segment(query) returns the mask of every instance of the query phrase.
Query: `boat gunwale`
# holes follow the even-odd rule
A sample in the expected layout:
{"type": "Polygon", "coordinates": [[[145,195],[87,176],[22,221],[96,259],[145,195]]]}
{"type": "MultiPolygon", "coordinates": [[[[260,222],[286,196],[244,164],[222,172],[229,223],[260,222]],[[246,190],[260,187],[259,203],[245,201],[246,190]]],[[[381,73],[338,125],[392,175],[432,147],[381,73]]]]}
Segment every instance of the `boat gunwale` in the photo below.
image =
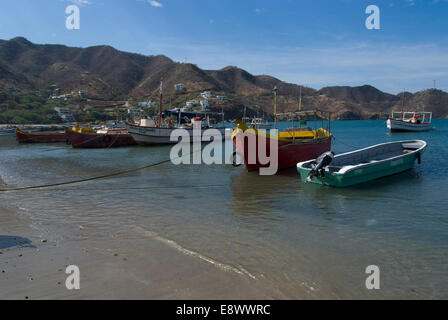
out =
{"type": "MultiPolygon", "coordinates": [[[[272,139],[293,144],[297,144],[311,142],[317,143],[315,142],[325,141],[325,140],[333,137],[333,135],[327,130],[323,128],[320,128],[310,131],[317,133],[319,129],[322,129],[325,133],[325,135],[318,137],[315,135],[308,137],[293,137],[296,135],[289,137],[281,137],[278,135],[273,135],[267,132],[268,131],[263,132],[259,132],[260,129],[248,127],[245,131],[241,128],[237,127],[233,132],[232,137],[236,137],[240,130],[243,134],[247,131],[249,131],[248,133],[253,135],[256,137],[262,137],[266,139],[272,139]]],[[[266,130],[265,128],[261,130],[266,130]]]]}
{"type": "Polygon", "coordinates": [[[65,134],[65,131],[60,130],[56,131],[45,131],[31,132],[25,131],[19,128],[16,128],[15,134],[30,135],[35,135],[33,136],[42,135],[58,135],[65,134]]]}
{"type": "MultiPolygon", "coordinates": [[[[128,122],[125,122],[126,125],[137,128],[152,129],[159,129],[172,130],[179,129],[192,130],[195,128],[191,127],[192,128],[187,127],[183,127],[179,128],[175,127],[157,127],[147,126],[143,126],[136,124],[132,124],[128,122]]],[[[212,129],[229,129],[226,127],[209,127],[205,128],[201,128],[201,130],[212,129]]]]}

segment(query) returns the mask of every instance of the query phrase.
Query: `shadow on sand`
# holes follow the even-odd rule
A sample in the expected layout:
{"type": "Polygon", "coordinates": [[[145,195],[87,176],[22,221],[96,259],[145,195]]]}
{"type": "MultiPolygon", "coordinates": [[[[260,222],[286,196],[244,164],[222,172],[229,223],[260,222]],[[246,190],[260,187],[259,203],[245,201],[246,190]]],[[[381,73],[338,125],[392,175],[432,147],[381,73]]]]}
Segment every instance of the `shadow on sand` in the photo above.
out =
{"type": "Polygon", "coordinates": [[[34,248],[36,247],[32,245],[32,241],[26,238],[21,237],[17,236],[10,236],[0,235],[0,249],[5,249],[15,247],[29,247],[34,248]]]}

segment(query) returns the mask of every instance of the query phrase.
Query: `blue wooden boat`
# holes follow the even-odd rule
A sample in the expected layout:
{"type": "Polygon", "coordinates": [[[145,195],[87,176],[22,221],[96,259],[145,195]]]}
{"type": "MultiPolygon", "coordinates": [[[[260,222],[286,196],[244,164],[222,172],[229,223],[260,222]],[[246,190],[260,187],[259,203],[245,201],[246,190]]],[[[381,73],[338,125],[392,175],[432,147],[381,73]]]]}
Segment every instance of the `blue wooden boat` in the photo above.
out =
{"type": "Polygon", "coordinates": [[[297,163],[297,168],[301,176],[302,181],[338,187],[345,187],[396,174],[410,169],[413,167],[416,160],[421,164],[421,156],[426,149],[427,143],[421,140],[409,140],[379,144],[366,148],[334,156],[333,160],[329,164],[318,170],[316,170],[318,163],[314,160],[297,163]]]}

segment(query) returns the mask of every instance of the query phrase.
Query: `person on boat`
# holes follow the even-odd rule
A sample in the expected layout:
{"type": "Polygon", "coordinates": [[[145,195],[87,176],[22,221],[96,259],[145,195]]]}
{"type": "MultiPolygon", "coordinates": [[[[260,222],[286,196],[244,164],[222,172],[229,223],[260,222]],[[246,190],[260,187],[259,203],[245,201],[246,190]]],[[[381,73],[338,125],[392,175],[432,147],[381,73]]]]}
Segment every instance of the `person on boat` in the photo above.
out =
{"type": "Polygon", "coordinates": [[[422,121],[418,118],[421,118],[417,115],[413,116],[411,119],[411,123],[416,124],[420,124],[421,122],[422,121]]]}

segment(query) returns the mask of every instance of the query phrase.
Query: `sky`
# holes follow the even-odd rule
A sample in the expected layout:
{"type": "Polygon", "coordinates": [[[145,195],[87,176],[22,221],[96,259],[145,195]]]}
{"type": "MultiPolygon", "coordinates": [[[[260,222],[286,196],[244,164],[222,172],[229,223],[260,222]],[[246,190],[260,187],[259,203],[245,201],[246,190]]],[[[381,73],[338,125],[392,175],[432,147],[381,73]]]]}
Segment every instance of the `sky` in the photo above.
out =
{"type": "Polygon", "coordinates": [[[163,54],[176,61],[193,63],[204,69],[220,69],[230,65],[240,67],[255,75],[264,74],[274,76],[284,81],[319,89],[326,86],[343,85],[355,86],[369,84],[383,91],[396,94],[404,90],[414,92],[434,87],[448,91],[448,0],[257,0],[36,0],[0,0],[0,39],[7,40],[21,35],[34,43],[46,44],[53,43],[79,47],[98,45],[110,45],[120,50],[149,55],[163,54]],[[66,7],[74,4],[80,9],[80,30],[70,30],[66,29],[66,7]],[[379,7],[380,29],[366,29],[366,19],[370,16],[365,11],[370,4],[379,7]]]}

